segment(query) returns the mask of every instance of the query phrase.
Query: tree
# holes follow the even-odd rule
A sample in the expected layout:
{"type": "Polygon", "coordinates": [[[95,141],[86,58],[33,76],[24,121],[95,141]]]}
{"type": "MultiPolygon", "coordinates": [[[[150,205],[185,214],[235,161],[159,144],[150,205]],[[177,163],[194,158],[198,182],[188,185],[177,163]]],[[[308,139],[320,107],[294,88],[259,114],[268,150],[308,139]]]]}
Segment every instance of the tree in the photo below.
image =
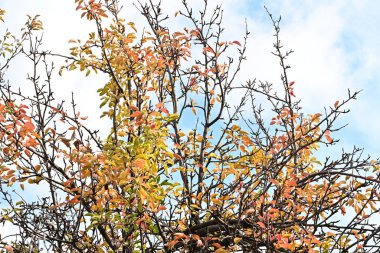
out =
{"type": "Polygon", "coordinates": [[[282,68],[281,78],[282,90],[274,90],[271,83],[253,80],[240,84],[235,81],[245,57],[248,30],[241,41],[223,40],[222,11],[220,6],[208,11],[207,0],[198,14],[183,0],[183,8],[175,15],[188,21],[189,27],[172,32],[167,25],[169,17],[162,13],[160,3],[137,3],[136,7],[148,23],[144,31],[137,31],[135,23],[124,21],[118,0],[76,0],[78,10],[82,16],[96,25],[86,41],[73,40],[70,55],[60,55],[40,49],[42,23],[38,17],[29,17],[20,39],[6,32],[0,43],[1,64],[0,137],[0,192],[7,207],[1,211],[0,222],[13,224],[17,229],[14,235],[0,239],[0,247],[9,252],[38,252],[43,249],[53,252],[348,252],[378,252],[380,226],[373,220],[379,209],[379,161],[362,156],[362,150],[343,151],[338,158],[316,159],[318,151],[338,143],[332,134],[342,128],[334,126],[337,118],[349,111],[343,107],[357,96],[357,92],[349,92],[347,98],[337,102],[322,113],[304,115],[294,92],[295,83],[289,76],[289,67],[286,62],[292,51],[285,51],[280,40],[280,22],[268,12],[275,31],[273,52],[282,68]],[[59,74],[77,69],[86,73],[105,73],[109,80],[98,90],[103,112],[101,121],[112,124],[108,135],[103,139],[79,112],[73,99],[70,106],[55,100],[52,86],[54,67],[49,61],[58,57],[66,59],[66,64],[60,69],[59,74]],[[36,92],[31,96],[15,89],[3,78],[8,67],[18,55],[24,55],[35,66],[28,78],[36,92]],[[21,196],[25,187],[46,189],[47,194],[36,201],[29,201],[21,196]],[[257,104],[260,96],[269,102],[269,106],[257,104]],[[229,99],[237,92],[241,97],[238,103],[229,99]]]}

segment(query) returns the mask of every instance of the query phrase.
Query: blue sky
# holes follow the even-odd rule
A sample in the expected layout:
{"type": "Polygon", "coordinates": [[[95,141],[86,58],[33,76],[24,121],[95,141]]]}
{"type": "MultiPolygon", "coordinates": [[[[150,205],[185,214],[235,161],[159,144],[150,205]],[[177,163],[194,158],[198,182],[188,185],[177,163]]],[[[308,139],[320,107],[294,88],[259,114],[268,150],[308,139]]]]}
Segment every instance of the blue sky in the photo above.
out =
{"type": "MultiPolygon", "coordinates": [[[[226,38],[240,41],[244,33],[244,21],[247,20],[251,36],[248,43],[248,59],[244,64],[238,81],[256,78],[276,83],[281,82],[277,59],[271,55],[273,32],[270,21],[263,7],[267,6],[274,16],[282,15],[282,39],[286,47],[295,51],[290,60],[291,67],[290,78],[295,81],[295,92],[306,111],[312,113],[321,112],[324,106],[332,106],[336,100],[341,100],[347,97],[347,89],[356,90],[363,90],[358,99],[349,105],[351,112],[340,120],[340,124],[350,124],[334,137],[339,137],[342,141],[336,148],[357,146],[366,148],[366,152],[378,157],[380,156],[380,132],[378,128],[380,121],[380,33],[380,17],[378,13],[380,2],[371,0],[321,0],[317,1],[303,0],[265,1],[253,0],[209,0],[210,5],[222,3],[225,10],[225,18],[226,38]]],[[[62,53],[67,53],[69,46],[66,41],[73,38],[84,38],[92,26],[79,18],[79,13],[75,12],[74,0],[4,0],[0,2],[0,8],[7,9],[6,24],[0,24],[0,31],[4,31],[4,25],[16,33],[26,19],[26,14],[40,14],[45,27],[45,48],[62,53]]],[[[54,81],[59,98],[69,100],[71,91],[76,94],[78,105],[83,115],[90,115],[90,124],[96,124],[99,111],[96,91],[103,83],[99,77],[84,78],[84,74],[71,72],[54,81]]],[[[23,87],[29,66],[20,60],[10,71],[8,75],[12,82],[23,87]]],[[[132,20],[137,24],[144,23],[132,5],[126,7],[126,21],[132,20]]],[[[173,16],[181,1],[175,0],[162,0],[168,12],[173,16]]],[[[198,7],[203,0],[192,0],[188,3],[198,7]]],[[[180,23],[173,26],[181,27],[180,23]]]]}

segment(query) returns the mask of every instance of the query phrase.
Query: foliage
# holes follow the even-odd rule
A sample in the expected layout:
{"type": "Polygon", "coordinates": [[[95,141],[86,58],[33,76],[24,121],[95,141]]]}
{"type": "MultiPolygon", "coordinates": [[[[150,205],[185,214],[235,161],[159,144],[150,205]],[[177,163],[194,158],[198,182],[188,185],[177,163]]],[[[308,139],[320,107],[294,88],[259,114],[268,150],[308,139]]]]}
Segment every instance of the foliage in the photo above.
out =
{"type": "Polygon", "coordinates": [[[275,30],[273,54],[278,58],[282,70],[281,79],[282,90],[274,90],[271,83],[252,80],[240,85],[235,80],[245,58],[248,30],[242,41],[223,40],[222,11],[220,5],[210,11],[206,2],[200,13],[194,11],[185,0],[177,15],[190,25],[179,31],[171,31],[166,24],[170,19],[161,12],[160,3],[135,4],[148,25],[143,31],[138,31],[135,24],[124,20],[118,0],[75,0],[81,16],[96,25],[86,41],[71,40],[70,55],[60,56],[40,49],[42,24],[38,17],[29,17],[20,39],[6,31],[0,43],[1,67],[0,134],[0,191],[7,206],[1,211],[0,222],[13,224],[17,229],[15,234],[0,239],[1,247],[10,252],[39,252],[42,248],[51,252],[329,252],[378,252],[379,226],[373,221],[378,212],[379,182],[378,161],[362,157],[362,149],[355,148],[350,152],[345,151],[337,158],[318,159],[318,151],[337,143],[332,134],[341,128],[334,126],[338,116],[349,112],[343,107],[358,94],[349,92],[347,99],[338,101],[322,113],[304,115],[295,94],[295,82],[289,78],[289,67],[286,62],[292,51],[285,51],[279,37],[279,21],[268,14],[275,30]],[[108,75],[108,81],[98,91],[103,112],[101,121],[111,125],[107,137],[101,137],[78,111],[73,99],[70,108],[53,98],[53,67],[48,61],[62,56],[67,61],[58,73],[79,69],[87,74],[100,72],[108,75]],[[33,64],[33,72],[27,77],[36,92],[31,96],[15,89],[3,78],[8,66],[17,55],[24,55],[33,64]],[[27,189],[45,188],[47,194],[34,202],[22,197],[27,189]],[[272,109],[267,111],[257,102],[264,97],[272,109]]]}

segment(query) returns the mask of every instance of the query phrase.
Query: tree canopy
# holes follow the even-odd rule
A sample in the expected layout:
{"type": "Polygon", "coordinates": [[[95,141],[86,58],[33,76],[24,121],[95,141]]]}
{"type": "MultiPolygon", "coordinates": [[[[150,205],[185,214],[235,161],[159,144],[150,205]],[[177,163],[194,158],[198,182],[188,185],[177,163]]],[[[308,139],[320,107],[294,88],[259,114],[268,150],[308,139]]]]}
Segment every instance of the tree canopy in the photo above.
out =
{"type": "MultiPolygon", "coordinates": [[[[363,155],[363,150],[355,147],[333,157],[321,158],[321,152],[338,143],[333,133],[343,128],[335,123],[339,117],[348,112],[347,105],[359,92],[349,92],[346,98],[326,107],[325,111],[309,114],[302,111],[300,99],[296,95],[297,84],[292,78],[287,60],[293,51],[285,48],[280,39],[280,20],[268,13],[268,22],[272,22],[274,33],[273,53],[281,68],[279,85],[253,79],[239,84],[237,77],[246,57],[248,31],[240,38],[224,38],[223,7],[209,8],[207,0],[196,11],[189,1],[183,0],[181,9],[175,13],[162,13],[161,2],[137,2],[135,6],[146,21],[144,30],[137,30],[140,26],[123,17],[122,7],[118,0],[76,0],[78,15],[94,24],[95,29],[88,32],[88,40],[71,39],[71,51],[64,55],[41,49],[43,24],[38,16],[29,16],[20,37],[3,30],[0,42],[0,182],[1,206],[0,223],[14,225],[14,233],[4,236],[0,234],[0,252],[11,252],[258,252],[379,252],[380,227],[376,219],[379,210],[380,186],[379,161],[363,155]],[[87,123],[73,99],[69,104],[55,99],[54,88],[55,73],[53,61],[64,58],[65,64],[58,71],[61,76],[78,70],[84,72],[83,77],[103,73],[108,79],[98,91],[102,113],[98,125],[110,126],[107,136],[98,135],[97,127],[87,123]],[[11,80],[6,80],[5,73],[18,56],[33,64],[27,84],[33,86],[33,95],[14,88],[11,80]],[[25,190],[44,189],[46,194],[32,201],[25,197],[25,190]],[[169,24],[177,18],[183,18],[189,26],[174,31],[169,24]]],[[[5,10],[0,10],[0,20],[6,23],[3,17],[5,10]]]]}

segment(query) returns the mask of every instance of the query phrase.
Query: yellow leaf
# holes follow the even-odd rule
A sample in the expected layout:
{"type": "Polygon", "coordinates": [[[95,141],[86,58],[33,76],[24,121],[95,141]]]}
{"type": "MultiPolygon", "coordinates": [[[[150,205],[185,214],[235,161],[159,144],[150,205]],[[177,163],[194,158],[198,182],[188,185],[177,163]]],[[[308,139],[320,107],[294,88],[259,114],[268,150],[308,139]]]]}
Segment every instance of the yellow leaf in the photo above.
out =
{"type": "Polygon", "coordinates": [[[234,238],[234,243],[237,244],[243,239],[239,237],[235,237],[237,238],[234,238]]]}
{"type": "Polygon", "coordinates": [[[211,199],[212,202],[217,205],[222,206],[223,205],[222,201],[221,201],[218,199],[211,199]]]}
{"type": "Polygon", "coordinates": [[[197,114],[196,111],[196,110],[193,106],[191,109],[195,116],[197,114]]]}
{"type": "Polygon", "coordinates": [[[139,190],[140,196],[142,201],[144,201],[148,195],[146,191],[141,187],[139,190]]]}
{"type": "Polygon", "coordinates": [[[214,153],[211,153],[207,155],[208,157],[213,158],[218,158],[218,155],[214,153]]]}
{"type": "Polygon", "coordinates": [[[121,179],[125,179],[127,177],[128,171],[124,171],[120,173],[119,178],[121,179]]]}

